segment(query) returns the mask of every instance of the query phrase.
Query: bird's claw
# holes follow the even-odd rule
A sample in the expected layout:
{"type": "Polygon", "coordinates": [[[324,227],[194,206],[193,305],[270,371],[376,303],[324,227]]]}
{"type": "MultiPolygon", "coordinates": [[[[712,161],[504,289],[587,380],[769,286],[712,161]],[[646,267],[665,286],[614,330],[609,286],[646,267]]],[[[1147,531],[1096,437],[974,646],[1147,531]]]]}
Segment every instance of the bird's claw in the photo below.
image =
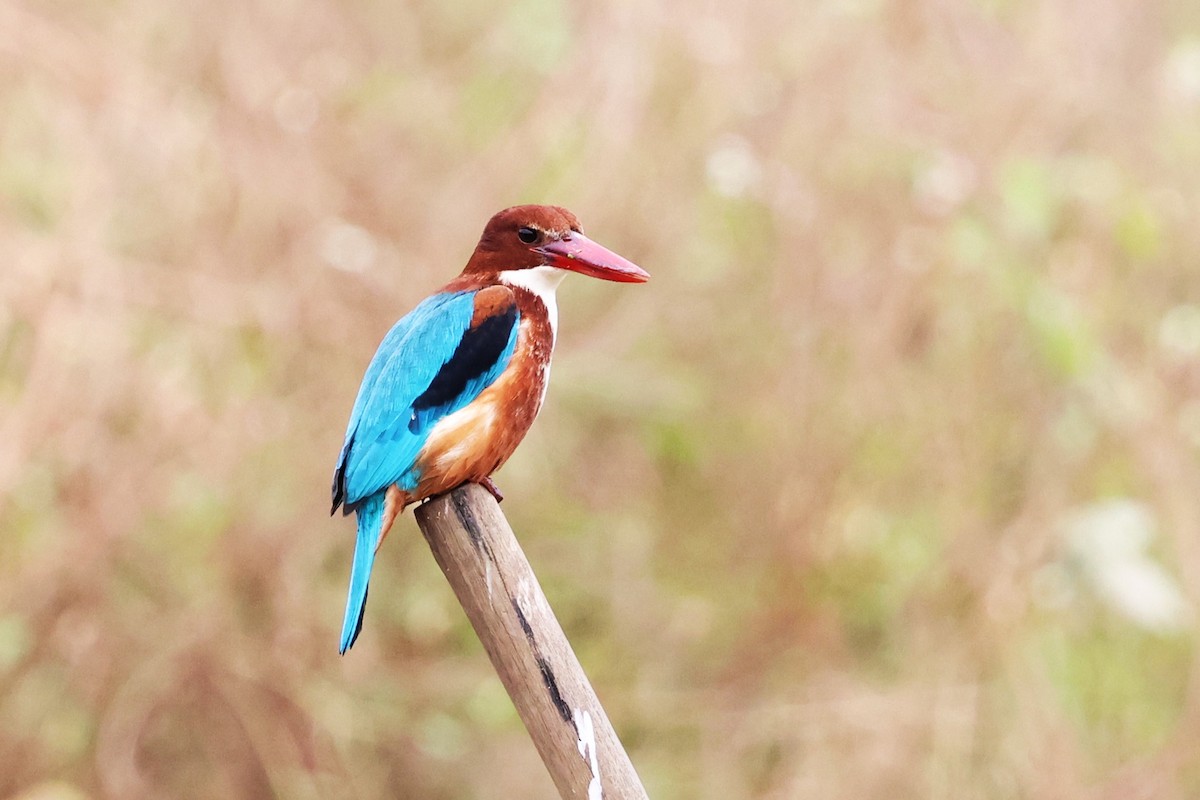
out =
{"type": "Polygon", "coordinates": [[[486,477],[479,484],[488,491],[496,500],[498,504],[503,501],[504,495],[490,477],[486,477]]]}

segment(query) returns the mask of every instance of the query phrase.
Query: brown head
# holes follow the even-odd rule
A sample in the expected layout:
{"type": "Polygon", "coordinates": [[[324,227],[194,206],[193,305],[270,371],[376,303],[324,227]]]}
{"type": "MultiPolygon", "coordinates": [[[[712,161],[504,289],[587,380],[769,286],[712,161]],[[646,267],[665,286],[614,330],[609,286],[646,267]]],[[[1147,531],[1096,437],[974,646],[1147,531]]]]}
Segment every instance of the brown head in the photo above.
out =
{"type": "Polygon", "coordinates": [[[579,220],[569,210],[556,206],[524,205],[509,208],[499,212],[490,219],[473,254],[464,270],[464,274],[492,274],[539,267],[552,267],[617,282],[645,282],[650,276],[638,266],[584,236],[579,220]]]}

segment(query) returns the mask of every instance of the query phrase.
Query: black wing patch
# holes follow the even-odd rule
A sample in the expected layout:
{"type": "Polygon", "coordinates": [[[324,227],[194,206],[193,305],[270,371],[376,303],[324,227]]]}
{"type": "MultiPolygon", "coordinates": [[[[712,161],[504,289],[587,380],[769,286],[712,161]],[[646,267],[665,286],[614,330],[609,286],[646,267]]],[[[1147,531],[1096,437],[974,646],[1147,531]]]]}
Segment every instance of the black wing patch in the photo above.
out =
{"type": "MultiPolygon", "coordinates": [[[[344,500],[346,488],[345,483],[345,473],[349,456],[354,440],[353,433],[347,440],[340,455],[334,475],[332,487],[332,502],[331,515],[335,513],[344,500]]],[[[346,505],[344,514],[348,514],[352,510],[350,505],[346,505]]]]}
{"type": "Polygon", "coordinates": [[[412,408],[415,413],[409,423],[410,430],[417,431],[427,415],[421,413],[452,404],[466,390],[468,383],[492,369],[504,351],[518,317],[518,312],[515,302],[496,314],[487,317],[465,332],[455,352],[434,377],[429,386],[413,403],[412,408]]]}

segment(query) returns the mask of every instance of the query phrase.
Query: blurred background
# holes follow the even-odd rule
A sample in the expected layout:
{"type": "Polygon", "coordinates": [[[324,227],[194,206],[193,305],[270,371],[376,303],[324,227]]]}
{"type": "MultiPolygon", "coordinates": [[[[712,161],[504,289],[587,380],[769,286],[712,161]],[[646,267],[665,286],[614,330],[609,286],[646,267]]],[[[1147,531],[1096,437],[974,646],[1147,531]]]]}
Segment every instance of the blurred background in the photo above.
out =
{"type": "Polygon", "coordinates": [[[330,476],[362,371],[391,323],[460,270],[491,213],[518,202],[557,202],[577,212],[592,237],[649,269],[653,282],[634,288],[575,278],[560,290],[561,334],[547,407],[499,481],[507,513],[653,798],[1192,798],[1200,796],[1200,677],[1195,614],[1200,578],[1200,6],[1189,0],[908,0],[700,2],[233,2],[0,0],[0,798],[554,798],[553,785],[408,513],[380,552],[363,636],[348,657],[336,656],[354,524],[328,515],[330,476]]]}

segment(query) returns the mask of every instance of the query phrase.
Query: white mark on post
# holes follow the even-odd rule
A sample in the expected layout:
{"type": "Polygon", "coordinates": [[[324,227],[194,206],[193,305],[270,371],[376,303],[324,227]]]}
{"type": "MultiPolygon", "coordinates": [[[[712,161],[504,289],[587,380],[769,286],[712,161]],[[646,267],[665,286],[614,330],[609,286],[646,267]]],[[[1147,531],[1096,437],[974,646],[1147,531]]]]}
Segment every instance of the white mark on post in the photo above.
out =
{"type": "Polygon", "coordinates": [[[516,593],[516,599],[521,610],[528,618],[531,613],[533,604],[534,594],[527,578],[524,577],[519,580],[516,593]]]}
{"type": "Polygon", "coordinates": [[[490,607],[492,605],[493,597],[493,588],[492,584],[493,568],[492,560],[490,558],[486,560],[485,572],[488,598],[490,607]]]}
{"type": "Polygon", "coordinates": [[[602,800],[603,795],[594,726],[589,712],[585,709],[575,708],[573,712],[574,722],[578,737],[577,746],[581,756],[588,762],[592,776],[588,786],[588,800],[602,800]]]}

